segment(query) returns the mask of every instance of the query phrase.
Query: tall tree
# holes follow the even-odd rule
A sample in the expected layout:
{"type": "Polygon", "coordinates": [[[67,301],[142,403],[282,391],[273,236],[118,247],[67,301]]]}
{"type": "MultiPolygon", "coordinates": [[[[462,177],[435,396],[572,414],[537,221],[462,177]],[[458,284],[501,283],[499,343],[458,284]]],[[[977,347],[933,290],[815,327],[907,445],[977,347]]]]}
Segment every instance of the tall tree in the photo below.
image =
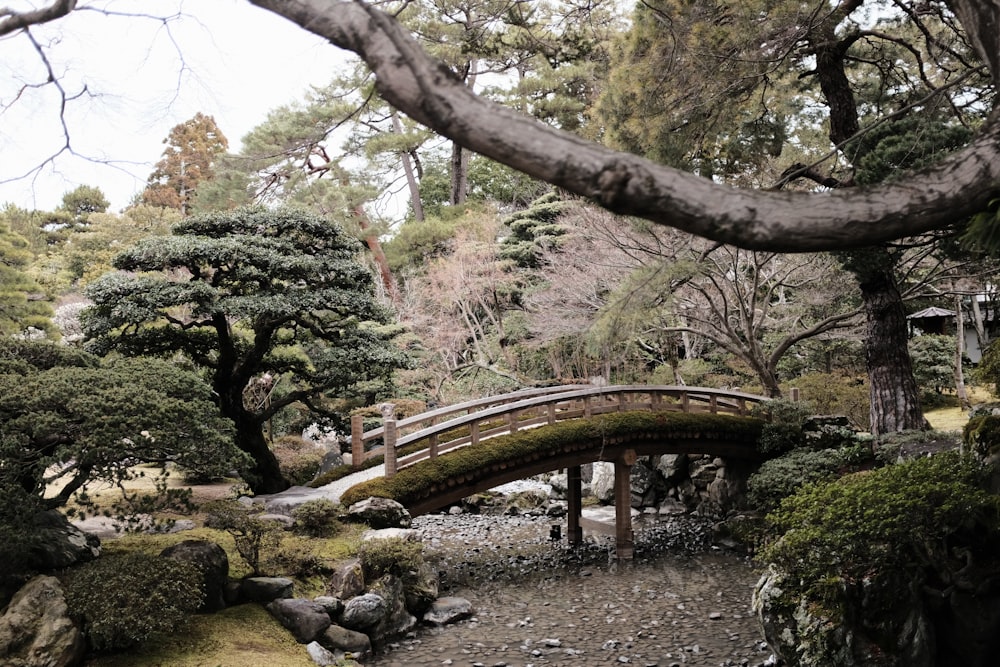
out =
{"type": "Polygon", "coordinates": [[[229,143],[216,124],[214,118],[198,112],[190,119],[173,127],[164,142],[167,147],[148,180],[148,184],[142,195],[143,202],[153,205],[177,209],[186,214],[198,184],[211,179],[216,159],[226,151],[229,143]]]}
{"type": "Polygon", "coordinates": [[[288,487],[262,429],[269,418],[296,402],[322,413],[324,396],[349,397],[360,393],[370,400],[390,383],[394,370],[406,363],[382,326],[389,317],[374,299],[372,275],[358,260],[356,242],[329,220],[294,209],[271,210],[255,207],[192,217],[174,227],[172,237],[146,239],[116,258],[114,266],[129,273],[109,274],[87,288],[95,306],[84,315],[91,348],[104,354],[113,350],[129,355],[182,355],[207,372],[223,415],[235,424],[237,445],[255,460],[247,480],[256,493],[273,493],[288,487]],[[286,393],[262,404],[249,404],[243,399],[251,383],[263,377],[286,383],[286,393]]]}

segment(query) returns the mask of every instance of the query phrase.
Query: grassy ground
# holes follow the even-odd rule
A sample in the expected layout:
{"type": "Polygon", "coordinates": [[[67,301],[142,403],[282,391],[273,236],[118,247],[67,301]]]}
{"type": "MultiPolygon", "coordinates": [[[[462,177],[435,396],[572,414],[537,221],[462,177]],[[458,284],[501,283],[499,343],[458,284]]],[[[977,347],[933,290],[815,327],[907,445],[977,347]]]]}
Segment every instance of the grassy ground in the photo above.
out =
{"type": "Polygon", "coordinates": [[[195,616],[183,631],[149,642],[131,653],[92,658],[86,662],[86,667],[245,667],[257,665],[272,667],[315,667],[304,646],[300,644],[258,604],[247,604],[229,608],[214,614],[195,616]]]}
{"type": "MultiPolygon", "coordinates": [[[[940,431],[961,431],[968,421],[968,410],[960,406],[957,397],[953,394],[947,394],[943,397],[944,405],[925,411],[925,415],[933,428],[940,431]]],[[[974,405],[998,400],[993,394],[985,389],[971,386],[968,390],[970,402],[974,405]]]]}

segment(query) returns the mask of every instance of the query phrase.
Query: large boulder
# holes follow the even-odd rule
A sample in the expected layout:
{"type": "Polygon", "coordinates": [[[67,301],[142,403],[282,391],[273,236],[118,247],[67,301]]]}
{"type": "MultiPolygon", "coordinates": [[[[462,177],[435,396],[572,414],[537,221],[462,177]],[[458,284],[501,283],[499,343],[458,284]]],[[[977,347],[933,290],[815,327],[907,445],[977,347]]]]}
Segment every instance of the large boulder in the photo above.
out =
{"type": "Polygon", "coordinates": [[[406,602],[406,608],[413,614],[419,617],[438,599],[440,584],[437,570],[426,562],[421,562],[416,571],[404,578],[404,594],[406,602]]]}
{"type": "Polygon", "coordinates": [[[239,598],[246,601],[264,603],[277,599],[292,598],[294,583],[291,579],[280,577],[249,577],[242,580],[240,586],[239,598]]]}
{"type": "Polygon", "coordinates": [[[65,568],[76,564],[90,561],[100,556],[101,551],[100,540],[97,536],[84,532],[72,524],[59,512],[54,509],[36,514],[34,524],[39,539],[32,551],[33,563],[38,571],[50,571],[65,568]]]}
{"type": "MultiPolygon", "coordinates": [[[[861,590],[859,599],[850,596],[832,607],[790,592],[788,575],[771,565],[759,581],[752,596],[752,606],[769,646],[787,667],[866,667],[875,665],[893,667],[932,667],[937,664],[934,627],[915,587],[893,586],[891,594],[911,602],[899,605],[900,611],[888,614],[884,608],[873,608],[872,601],[884,598],[889,591],[861,590]]],[[[992,663],[949,662],[945,664],[984,665],[992,663]]]]}
{"type": "Polygon", "coordinates": [[[226,608],[225,590],[228,582],[229,566],[228,556],[223,548],[214,542],[202,540],[186,540],[166,548],[159,554],[164,557],[194,565],[202,574],[205,597],[199,611],[212,612],[226,608]]]}
{"type": "Polygon", "coordinates": [[[327,595],[343,600],[347,600],[363,593],[365,589],[365,580],[360,560],[353,558],[342,562],[336,566],[330,578],[327,583],[326,590],[327,595]]]}
{"type": "Polygon", "coordinates": [[[346,602],[339,623],[346,628],[366,633],[376,627],[385,617],[387,610],[387,605],[385,599],[373,593],[368,593],[352,598],[346,602]]]}
{"type": "Polygon", "coordinates": [[[469,618],[473,613],[473,606],[467,599],[456,597],[442,597],[432,603],[430,607],[424,614],[422,618],[423,622],[433,625],[445,625],[469,618]]]}
{"type": "Polygon", "coordinates": [[[382,620],[368,633],[373,642],[379,645],[389,640],[403,635],[412,630],[417,624],[417,620],[407,609],[403,583],[400,578],[393,575],[386,575],[373,584],[369,591],[382,598],[385,602],[386,607],[382,620]]]}
{"type": "Polygon", "coordinates": [[[631,506],[636,508],[655,505],[659,476],[645,459],[641,459],[632,466],[629,483],[630,483],[631,506]]]}
{"type": "Polygon", "coordinates": [[[324,606],[313,601],[299,598],[295,599],[277,599],[264,606],[286,629],[290,631],[299,643],[307,644],[318,639],[327,628],[331,625],[332,621],[324,606]]]}
{"type": "Polygon", "coordinates": [[[592,472],[591,491],[598,501],[605,503],[613,501],[614,497],[614,491],[615,469],[614,464],[609,462],[594,462],[592,472]]]}
{"type": "Polygon", "coordinates": [[[0,619],[0,663],[6,667],[71,667],[81,663],[86,648],[83,635],[70,618],[63,590],[59,580],[51,576],[39,576],[32,579],[16,593],[0,619]]]}
{"type": "Polygon", "coordinates": [[[392,528],[410,528],[412,524],[411,516],[404,506],[391,499],[376,497],[371,497],[352,504],[348,509],[348,520],[365,523],[375,529],[392,528]]]}

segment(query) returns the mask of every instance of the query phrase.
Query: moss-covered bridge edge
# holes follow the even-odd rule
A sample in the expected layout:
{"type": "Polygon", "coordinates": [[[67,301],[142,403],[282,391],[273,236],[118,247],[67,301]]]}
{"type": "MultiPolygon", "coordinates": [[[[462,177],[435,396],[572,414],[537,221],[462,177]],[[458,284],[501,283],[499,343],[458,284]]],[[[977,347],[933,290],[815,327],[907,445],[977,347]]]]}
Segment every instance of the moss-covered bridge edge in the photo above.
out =
{"type": "Polygon", "coordinates": [[[723,414],[629,411],[555,423],[491,438],[473,447],[464,447],[404,468],[391,478],[379,477],[354,485],[342,495],[341,502],[346,506],[372,496],[393,499],[405,506],[415,516],[439,509],[470,495],[508,482],[557,469],[598,461],[617,461],[628,452],[638,456],[675,453],[701,454],[748,459],[762,459],[757,446],[764,422],[752,417],[723,414]]]}

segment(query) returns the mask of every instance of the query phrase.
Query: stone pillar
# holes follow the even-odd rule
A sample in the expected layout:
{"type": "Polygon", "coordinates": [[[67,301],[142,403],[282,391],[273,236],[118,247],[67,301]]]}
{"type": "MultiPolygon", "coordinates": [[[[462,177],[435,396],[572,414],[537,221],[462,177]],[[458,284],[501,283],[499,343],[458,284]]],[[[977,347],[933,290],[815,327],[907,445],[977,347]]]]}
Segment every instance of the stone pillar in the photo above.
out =
{"type": "Polygon", "coordinates": [[[582,543],[583,533],[580,521],[582,513],[582,473],[580,465],[567,467],[567,492],[568,518],[567,539],[569,544],[576,545],[582,543]]]}
{"type": "Polygon", "coordinates": [[[629,449],[615,462],[615,497],[616,519],[616,553],[618,560],[631,560],[634,556],[634,542],[631,519],[631,490],[630,485],[631,467],[637,461],[636,451],[629,449]]]}

